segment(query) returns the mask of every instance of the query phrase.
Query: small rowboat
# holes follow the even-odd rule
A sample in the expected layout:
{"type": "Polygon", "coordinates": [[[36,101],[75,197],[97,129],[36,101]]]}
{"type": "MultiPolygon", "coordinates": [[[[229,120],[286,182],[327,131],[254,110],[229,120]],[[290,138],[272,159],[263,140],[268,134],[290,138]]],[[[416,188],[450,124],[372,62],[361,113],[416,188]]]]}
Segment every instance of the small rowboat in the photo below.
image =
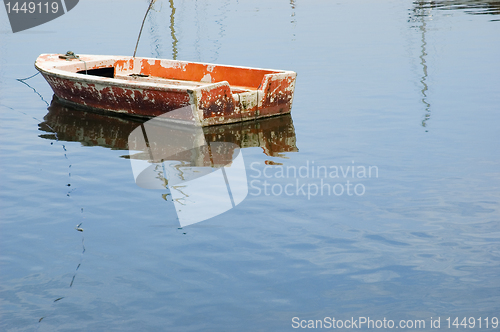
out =
{"type": "Polygon", "coordinates": [[[296,73],[292,71],[275,70],[160,59],[123,56],[78,55],[69,52],[65,54],[41,54],[35,62],[35,68],[39,70],[52,88],[56,97],[63,103],[92,110],[113,112],[118,114],[150,118],[190,106],[192,111],[188,119],[179,119],[193,122],[197,126],[208,126],[238,122],[290,113],[293,99],[296,73]]]}

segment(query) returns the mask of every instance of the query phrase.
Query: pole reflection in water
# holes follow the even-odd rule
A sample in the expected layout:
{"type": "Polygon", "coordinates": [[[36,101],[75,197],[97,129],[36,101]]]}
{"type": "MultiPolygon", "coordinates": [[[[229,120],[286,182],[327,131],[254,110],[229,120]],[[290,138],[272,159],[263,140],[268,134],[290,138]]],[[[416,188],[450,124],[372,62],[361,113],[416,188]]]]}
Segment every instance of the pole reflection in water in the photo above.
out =
{"type": "MultiPolygon", "coordinates": [[[[430,118],[431,112],[430,108],[431,106],[427,99],[427,95],[428,87],[427,83],[428,71],[426,60],[425,58],[427,54],[426,47],[427,45],[425,37],[426,31],[426,24],[425,17],[430,15],[430,9],[425,6],[426,2],[424,1],[419,1],[416,5],[414,9],[414,13],[416,17],[420,18],[420,24],[419,29],[421,32],[421,53],[419,57],[421,66],[422,66],[423,75],[421,78],[420,82],[422,86],[421,92],[422,96],[421,100],[424,105],[425,109],[425,113],[424,118],[422,121],[422,126],[427,128],[427,122],[430,118]]],[[[426,132],[428,131],[426,128],[426,132]]]]}
{"type": "MultiPolygon", "coordinates": [[[[159,28],[158,29],[158,24],[152,19],[153,15],[151,14],[149,15],[148,16],[148,21],[150,25],[150,31],[151,45],[153,49],[151,53],[154,56],[158,58],[162,58],[163,57],[163,53],[161,50],[161,32],[159,28]]],[[[153,5],[152,11],[157,11],[159,10],[155,8],[155,5],[153,5]]]]}
{"type": "MultiPolygon", "coordinates": [[[[296,3],[295,0],[290,0],[290,3],[292,11],[291,15],[291,19],[290,23],[292,24],[292,31],[296,31],[295,30],[296,26],[296,19],[295,15],[296,15],[295,11],[296,7],[296,3]]],[[[296,37],[295,32],[293,32],[292,37],[292,41],[295,41],[296,39],[296,37]]]]}
{"type": "MultiPolygon", "coordinates": [[[[418,23],[418,28],[421,32],[420,45],[421,52],[419,57],[422,68],[422,76],[420,82],[422,86],[421,93],[422,97],[421,100],[425,109],[425,114],[421,124],[428,131],[427,127],[431,114],[431,105],[428,99],[428,92],[429,88],[427,83],[428,79],[428,67],[426,59],[427,53],[427,43],[426,38],[427,28],[427,24],[426,20],[432,20],[432,10],[464,10],[467,14],[478,15],[488,14],[493,15],[500,15],[500,1],[485,1],[469,0],[453,1],[445,0],[439,1],[419,0],[413,2],[413,7],[411,20],[418,23]]],[[[496,21],[499,19],[494,19],[491,21],[496,21]]]]}
{"type": "MultiPolygon", "coordinates": [[[[160,22],[164,21],[163,12],[163,3],[160,2],[159,6],[155,3],[152,9],[152,13],[148,14],[148,21],[150,25],[150,31],[152,51],[152,55],[158,58],[164,58],[164,50],[162,50],[161,41],[164,40],[162,28],[158,21],[160,22]]],[[[177,60],[178,50],[177,46],[178,44],[178,40],[176,36],[175,25],[175,17],[176,9],[173,0],[169,0],[170,15],[169,20],[169,26],[170,34],[172,42],[171,56],[173,60],[177,60]]]]}
{"type": "Polygon", "coordinates": [[[232,9],[230,8],[231,4],[230,0],[223,1],[217,6],[213,5],[206,1],[199,1],[185,2],[170,0],[156,1],[148,16],[149,28],[151,43],[151,54],[155,57],[159,58],[170,57],[175,60],[179,57],[182,51],[182,58],[206,62],[215,62],[219,58],[221,49],[223,45],[222,42],[226,35],[227,26],[226,21],[232,9]],[[181,40],[189,42],[181,44],[181,40]],[[172,40],[167,43],[167,39],[172,40]],[[170,34],[170,38],[166,37],[170,34]]]}
{"type": "MultiPolygon", "coordinates": [[[[77,141],[86,146],[100,146],[112,149],[127,150],[131,153],[123,158],[130,158],[135,181],[138,185],[147,189],[157,189],[169,191],[175,206],[182,227],[210,218],[226,211],[241,203],[248,193],[246,173],[241,148],[261,147],[266,155],[278,157],[288,152],[297,152],[294,128],[290,114],[271,118],[228,125],[208,127],[197,127],[184,123],[172,122],[175,112],[170,112],[165,116],[155,118],[146,122],[133,119],[127,119],[78,110],[62,105],[54,99],[39,129],[48,133],[39,136],[48,139],[55,139],[56,135],[61,141],[77,141]]],[[[187,118],[178,112],[180,118],[187,118]]]]}
{"type": "Polygon", "coordinates": [[[170,26],[172,41],[172,57],[175,61],[177,58],[177,53],[178,53],[177,49],[177,45],[178,41],[175,34],[175,19],[174,21],[175,10],[176,10],[174,6],[173,0],[170,0],[171,15],[170,16],[170,26]]]}

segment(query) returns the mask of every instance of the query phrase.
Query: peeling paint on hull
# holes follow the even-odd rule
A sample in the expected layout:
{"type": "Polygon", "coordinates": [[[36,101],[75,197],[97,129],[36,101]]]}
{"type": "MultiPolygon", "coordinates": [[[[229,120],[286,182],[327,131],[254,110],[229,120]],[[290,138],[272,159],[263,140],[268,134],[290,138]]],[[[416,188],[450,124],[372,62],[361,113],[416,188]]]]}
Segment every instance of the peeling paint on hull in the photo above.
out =
{"type": "Polygon", "coordinates": [[[59,58],[59,54],[41,54],[34,65],[43,75],[59,99],[69,104],[82,107],[141,117],[155,117],[191,105],[192,113],[191,117],[197,126],[207,126],[245,121],[282,114],[290,113],[292,105],[296,76],[296,72],[168,60],[112,56],[80,55],[78,59],[67,60],[59,58]],[[111,77],[101,76],[102,69],[111,71],[111,77]]]}

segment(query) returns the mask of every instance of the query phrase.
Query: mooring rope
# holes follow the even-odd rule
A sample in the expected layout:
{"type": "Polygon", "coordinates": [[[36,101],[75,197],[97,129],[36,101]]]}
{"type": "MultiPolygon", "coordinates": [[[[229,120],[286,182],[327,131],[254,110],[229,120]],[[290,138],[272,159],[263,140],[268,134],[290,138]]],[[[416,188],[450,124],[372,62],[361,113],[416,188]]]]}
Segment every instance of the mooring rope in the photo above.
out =
{"type": "MultiPolygon", "coordinates": [[[[84,255],[85,251],[86,251],[83,232],[85,230],[81,227],[85,220],[83,213],[84,211],[83,207],[80,207],[80,222],[75,228],[77,232],[82,232],[82,249],[79,262],[75,270],[69,285],[69,288],[72,288],[79,269],[83,263],[84,255]]],[[[37,76],[41,72],[38,72],[33,75],[29,77],[16,80],[24,84],[33,90],[41,99],[48,107],[50,105],[37,90],[31,86],[25,81],[37,76]]],[[[46,123],[36,117],[32,117],[33,119],[39,122],[48,128],[54,133],[55,138],[56,142],[60,142],[57,131],[53,127],[46,123]]],[[[42,320],[48,316],[44,315],[38,319],[36,331],[39,331],[41,324],[42,320]]],[[[67,155],[67,151],[65,145],[61,144],[64,151],[64,156],[66,160],[70,161],[67,155]]],[[[87,74],[87,67],[86,62],[73,54],[74,58],[84,62],[86,74],[87,74]]],[[[15,110],[25,115],[30,116],[24,112],[5,105],[1,105],[10,109],[15,110]]],[[[53,303],[63,300],[66,296],[63,296],[53,300],[53,303]]],[[[71,191],[72,193],[75,189],[68,191],[67,195],[69,198],[71,191]]],[[[71,177],[71,171],[67,174],[71,177]]],[[[70,163],[69,168],[73,165],[70,163]]],[[[73,204],[77,205],[75,201],[73,204]]]]}
{"type": "MultiPolygon", "coordinates": [[[[21,79],[15,79],[18,81],[32,89],[41,99],[47,106],[51,106],[50,105],[36,89],[31,86],[27,83],[26,84],[25,80],[28,80],[34,77],[40,73],[41,72],[37,72],[37,73],[27,78],[21,79]]],[[[21,112],[21,113],[26,114],[26,113],[21,112]]],[[[39,119],[33,118],[37,120],[39,119]]]]}
{"type": "Polygon", "coordinates": [[[133,56],[135,59],[136,55],[137,49],[142,32],[145,21],[148,14],[153,5],[156,0],[151,0],[151,1],[144,17],[143,20],[141,27],[136,44],[133,56]]]}
{"type": "Polygon", "coordinates": [[[29,77],[21,79],[15,79],[18,81],[22,82],[26,80],[28,80],[34,77],[39,74],[41,73],[39,72],[37,72],[37,73],[29,77]]]}
{"type": "Polygon", "coordinates": [[[84,62],[85,70],[85,74],[88,75],[86,61],[82,60],[84,59],[79,58],[77,59],[83,62],[84,62]]]}

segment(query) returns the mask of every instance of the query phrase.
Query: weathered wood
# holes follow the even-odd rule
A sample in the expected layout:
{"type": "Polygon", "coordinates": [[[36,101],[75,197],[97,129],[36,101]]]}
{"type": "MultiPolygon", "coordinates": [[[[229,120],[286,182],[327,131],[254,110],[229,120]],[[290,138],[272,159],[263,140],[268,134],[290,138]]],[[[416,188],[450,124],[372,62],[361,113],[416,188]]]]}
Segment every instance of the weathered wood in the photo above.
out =
{"type": "Polygon", "coordinates": [[[192,118],[196,126],[206,126],[244,121],[281,114],[290,113],[292,105],[296,72],[256,68],[242,67],[159,59],[117,56],[79,55],[78,59],[67,60],[59,58],[59,54],[41,54],[34,64],[51,86],[56,96],[62,101],[72,105],[141,117],[155,117],[190,105],[193,113],[192,118]]]}

